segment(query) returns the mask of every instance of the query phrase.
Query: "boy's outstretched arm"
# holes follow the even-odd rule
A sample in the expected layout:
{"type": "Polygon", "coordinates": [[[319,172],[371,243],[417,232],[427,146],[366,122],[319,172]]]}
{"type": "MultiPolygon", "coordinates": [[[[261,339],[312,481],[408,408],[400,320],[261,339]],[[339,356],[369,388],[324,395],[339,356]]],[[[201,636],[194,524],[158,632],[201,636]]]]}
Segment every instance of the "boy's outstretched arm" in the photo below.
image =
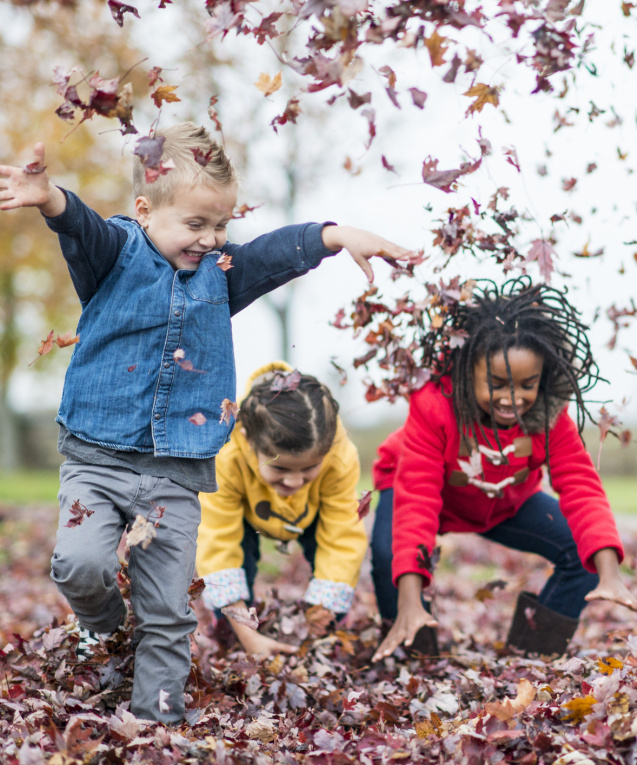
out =
{"type": "Polygon", "coordinates": [[[5,165],[0,165],[0,210],[10,210],[25,207],[37,207],[44,216],[55,217],[63,213],[66,208],[66,195],[50,181],[44,162],[44,147],[43,143],[37,143],[34,148],[34,161],[27,168],[5,165]]]}
{"type": "Polygon", "coordinates": [[[398,580],[398,615],[391,629],[373,656],[371,661],[376,661],[391,655],[399,645],[404,644],[408,647],[412,644],[418,630],[423,626],[436,627],[438,622],[424,607],[421,600],[423,583],[423,577],[418,574],[404,574],[398,580]]]}
{"type": "Polygon", "coordinates": [[[616,551],[612,548],[603,548],[593,555],[593,560],[600,578],[598,586],[586,595],[585,599],[589,601],[600,600],[607,600],[624,606],[637,612],[637,600],[630,592],[622,581],[619,568],[619,563],[616,551]]]}
{"type": "Polygon", "coordinates": [[[371,257],[378,256],[390,260],[409,260],[415,253],[397,245],[369,231],[348,226],[326,225],[322,231],[323,242],[327,248],[333,251],[337,251],[343,248],[347,250],[358,265],[365,273],[369,282],[373,282],[374,276],[372,268],[368,261],[371,257]]]}

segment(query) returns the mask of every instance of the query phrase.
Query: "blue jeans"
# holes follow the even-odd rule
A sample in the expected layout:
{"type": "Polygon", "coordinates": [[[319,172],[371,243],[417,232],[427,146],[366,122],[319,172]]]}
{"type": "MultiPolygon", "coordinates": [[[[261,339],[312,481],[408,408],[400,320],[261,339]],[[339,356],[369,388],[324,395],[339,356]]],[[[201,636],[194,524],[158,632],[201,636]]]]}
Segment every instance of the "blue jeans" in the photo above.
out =
{"type": "MultiPolygon", "coordinates": [[[[585,595],[596,587],[599,581],[598,576],[585,570],[581,562],[572,534],[555,498],[543,492],[538,492],[530,497],[513,517],[480,535],[485,538],[516,550],[538,554],[554,564],[554,571],[547,581],[538,597],[539,602],[562,615],[577,619],[586,604],[585,595]]],[[[383,618],[394,620],[397,614],[397,588],[393,585],[391,576],[392,542],[393,489],[387,489],[380,492],[371,539],[372,565],[372,575],[379,612],[383,618]]]]}

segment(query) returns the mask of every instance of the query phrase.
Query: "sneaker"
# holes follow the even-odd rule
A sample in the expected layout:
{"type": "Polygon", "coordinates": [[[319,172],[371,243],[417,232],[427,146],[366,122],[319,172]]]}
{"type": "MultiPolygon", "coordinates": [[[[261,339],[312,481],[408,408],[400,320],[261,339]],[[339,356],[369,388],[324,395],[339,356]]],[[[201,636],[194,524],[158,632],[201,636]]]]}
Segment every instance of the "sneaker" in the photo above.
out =
{"type": "Polygon", "coordinates": [[[76,649],[76,659],[81,662],[91,659],[94,655],[94,647],[104,641],[113,636],[114,632],[102,633],[95,632],[79,627],[79,640],[76,649]]]}
{"type": "MultiPolygon", "coordinates": [[[[95,654],[94,647],[114,636],[116,631],[103,633],[96,632],[80,627],[78,623],[78,634],[79,640],[76,649],[76,657],[77,661],[82,662],[92,658],[95,654]]],[[[129,613],[128,606],[126,606],[125,614],[117,630],[118,631],[124,629],[129,613]]]]}

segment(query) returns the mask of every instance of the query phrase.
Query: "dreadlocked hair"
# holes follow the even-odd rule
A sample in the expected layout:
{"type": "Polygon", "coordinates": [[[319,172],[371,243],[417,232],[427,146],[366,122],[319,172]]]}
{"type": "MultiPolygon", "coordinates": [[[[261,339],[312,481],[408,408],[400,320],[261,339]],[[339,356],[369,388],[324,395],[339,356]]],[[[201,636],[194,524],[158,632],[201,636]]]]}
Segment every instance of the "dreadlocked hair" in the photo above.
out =
{"type": "MultiPolygon", "coordinates": [[[[544,359],[537,400],[530,412],[543,405],[542,420],[548,457],[548,437],[551,420],[570,400],[574,399],[577,411],[577,425],[580,436],[587,418],[594,421],[582,397],[600,378],[586,332],[588,327],[579,320],[580,314],[566,298],[567,290],[561,291],[543,284],[534,286],[528,276],[507,280],[500,288],[489,279],[475,288],[470,300],[458,302],[446,312],[442,326],[427,333],[424,338],[424,356],[430,360],[434,381],[450,373],[452,381],[454,410],[462,436],[474,436],[476,423],[484,437],[480,408],[475,397],[473,375],[475,365],[482,357],[486,359],[489,394],[493,396],[490,360],[493,354],[503,352],[512,397],[514,390],[507,352],[512,348],[531,350],[544,359]]],[[[502,449],[491,403],[491,423],[498,447],[502,449]]],[[[516,418],[524,433],[528,432],[514,404],[516,418]]]]}
{"type": "Polygon", "coordinates": [[[327,387],[312,376],[296,372],[285,373],[278,371],[265,380],[259,379],[242,402],[238,418],[247,440],[255,451],[273,457],[282,452],[296,454],[311,450],[322,456],[326,455],[333,443],[337,427],[338,404],[327,387]]]}

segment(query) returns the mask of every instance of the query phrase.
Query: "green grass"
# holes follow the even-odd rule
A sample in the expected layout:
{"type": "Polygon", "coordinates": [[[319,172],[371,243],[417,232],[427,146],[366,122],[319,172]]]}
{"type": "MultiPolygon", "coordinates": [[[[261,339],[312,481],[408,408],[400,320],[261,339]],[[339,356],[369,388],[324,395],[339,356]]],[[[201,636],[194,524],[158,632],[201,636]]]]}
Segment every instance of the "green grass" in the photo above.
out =
{"type": "Polygon", "coordinates": [[[604,477],[603,481],[611,506],[615,515],[637,515],[637,476],[612,476],[604,477]]]}
{"type": "Polygon", "coordinates": [[[24,505],[35,504],[57,504],[57,494],[59,486],[59,472],[55,470],[45,470],[31,471],[22,470],[5,473],[0,473],[0,503],[24,505]]]}
{"type": "MultiPolygon", "coordinates": [[[[57,501],[58,481],[58,470],[36,471],[23,471],[0,473],[0,503],[22,505],[47,503],[55,505],[57,501]]],[[[616,515],[637,515],[637,476],[609,476],[602,478],[613,510],[616,515]]],[[[369,488],[371,484],[369,480],[361,480],[361,489],[369,488]]]]}

